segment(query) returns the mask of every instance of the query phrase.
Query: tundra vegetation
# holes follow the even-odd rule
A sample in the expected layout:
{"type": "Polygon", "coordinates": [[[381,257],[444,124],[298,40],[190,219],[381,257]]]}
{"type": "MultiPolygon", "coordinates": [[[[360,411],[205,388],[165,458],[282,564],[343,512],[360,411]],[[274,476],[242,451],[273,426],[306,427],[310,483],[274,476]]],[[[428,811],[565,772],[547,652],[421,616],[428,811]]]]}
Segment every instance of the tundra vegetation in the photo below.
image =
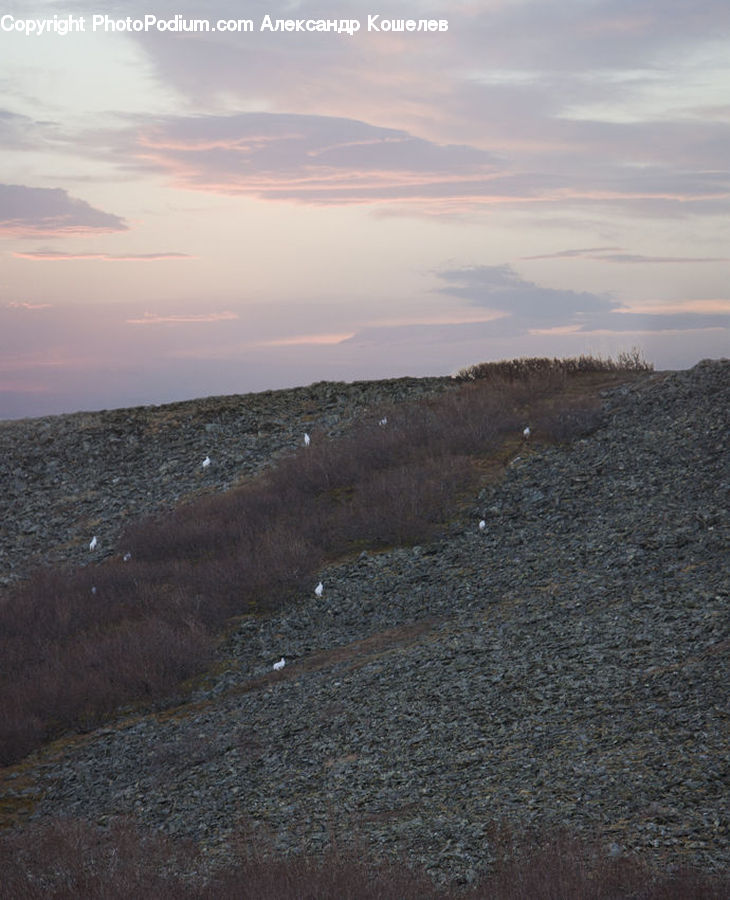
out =
{"type": "MultiPolygon", "coordinates": [[[[313,574],[328,563],[362,551],[425,542],[458,518],[485,480],[496,476],[524,444],[523,429],[529,423],[532,443],[565,442],[590,432],[599,418],[599,390],[646,374],[652,368],[634,351],[613,360],[586,356],[569,360],[526,359],[476,365],[457,373],[453,391],[377,410],[336,441],[312,430],[310,446],[298,448],[260,476],[224,494],[207,494],[158,516],[132,523],[119,541],[119,553],[101,564],[40,570],[0,601],[0,765],[12,765],[45,743],[69,733],[89,731],[124,709],[143,710],[180,699],[214,662],[227,628],[234,627],[236,616],[274,612],[310,593],[313,574]]],[[[0,842],[3,896],[26,897],[315,897],[575,897],[636,896],[658,898],[721,897],[728,889],[697,873],[653,876],[637,862],[609,860],[566,838],[520,840],[496,828],[497,862],[478,889],[436,889],[427,877],[399,864],[382,866],[337,850],[336,840],[325,858],[279,859],[265,848],[242,845],[238,859],[227,868],[205,873],[194,846],[143,834],[127,822],[103,829],[81,821],[58,821],[8,831],[0,842]]]]}
{"type": "Polygon", "coordinates": [[[366,853],[340,849],[334,837],[325,855],[314,857],[303,854],[282,859],[271,846],[243,842],[225,865],[212,868],[192,841],[173,841],[158,832],[146,834],[129,822],[117,821],[105,827],[74,819],[52,821],[0,835],[0,896],[20,900],[100,898],[107,900],[252,900],[526,900],[639,900],[726,900],[730,879],[686,870],[660,874],[652,871],[635,858],[608,858],[603,851],[565,835],[517,835],[504,825],[493,825],[489,839],[496,860],[475,886],[436,886],[424,871],[417,871],[402,862],[373,861],[366,853]]]}

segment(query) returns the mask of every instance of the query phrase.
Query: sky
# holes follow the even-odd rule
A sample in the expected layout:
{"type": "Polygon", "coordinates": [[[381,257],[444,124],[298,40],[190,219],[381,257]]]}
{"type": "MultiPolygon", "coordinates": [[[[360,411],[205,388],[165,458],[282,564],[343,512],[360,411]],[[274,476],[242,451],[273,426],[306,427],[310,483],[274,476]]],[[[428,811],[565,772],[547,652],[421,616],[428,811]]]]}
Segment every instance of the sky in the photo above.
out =
{"type": "Polygon", "coordinates": [[[657,369],[684,369],[706,357],[730,356],[730,4],[725,0],[497,0],[442,2],[259,0],[6,2],[0,10],[0,419],[115,408],[340,380],[450,374],[472,363],[523,356],[612,355],[637,348],[657,369]]]}

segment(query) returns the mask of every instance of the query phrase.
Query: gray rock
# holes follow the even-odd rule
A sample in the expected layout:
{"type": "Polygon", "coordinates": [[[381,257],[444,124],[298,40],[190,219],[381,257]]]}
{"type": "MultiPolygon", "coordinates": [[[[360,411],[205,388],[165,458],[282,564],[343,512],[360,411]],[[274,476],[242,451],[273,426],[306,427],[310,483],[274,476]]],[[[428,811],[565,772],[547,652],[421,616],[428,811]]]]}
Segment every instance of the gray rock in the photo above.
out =
{"type": "MultiPolygon", "coordinates": [[[[498,483],[482,488],[469,510],[432,544],[365,554],[319,573],[327,589],[266,620],[245,619],[221,650],[221,668],[188,704],[158,714],[120,721],[81,741],[44,752],[35,770],[36,818],[68,813],[96,820],[128,814],[146,825],[200,841],[212,858],[225,858],[235,828],[269,832],[281,852],[324,849],[333,833],[342,846],[357,839],[384,857],[397,853],[426,866],[437,881],[470,883],[493,859],[492,826],[504,820],[518,827],[560,827],[599,840],[610,856],[636,852],[663,865],[692,863],[711,870],[726,870],[730,859],[727,759],[728,637],[727,520],[730,363],[711,360],[685,372],[656,375],[605,393],[603,419],[596,432],[568,447],[533,447],[498,483]],[[284,654],[287,668],[274,674],[270,664],[284,654]],[[481,534],[475,524],[486,515],[489,527],[481,534]]],[[[239,478],[237,432],[276,434],[242,463],[246,473],[297,443],[312,421],[304,402],[287,418],[275,395],[238,406],[215,448],[202,427],[191,425],[177,448],[174,428],[158,444],[177,454],[180,496],[199,486],[195,466],[206,452],[222,462],[216,490],[239,478]]],[[[75,419],[68,433],[97,428],[90,442],[101,454],[115,414],[75,419]]],[[[83,478],[84,492],[71,494],[92,519],[109,485],[83,478]]],[[[154,458],[142,411],[124,411],[124,427],[139,429],[146,467],[154,458]]],[[[349,386],[346,400],[359,415],[379,401],[373,388],[349,386]]],[[[129,484],[143,483],[138,456],[118,459],[128,481],[118,496],[130,498],[129,484]]],[[[14,496],[15,521],[35,520],[24,499],[14,496]]],[[[5,532],[2,559],[19,564],[13,536],[5,532]]],[[[312,387],[311,403],[326,392],[337,403],[341,388],[312,387]]],[[[53,448],[70,440],[64,426],[54,433],[53,448]]],[[[190,407],[170,411],[179,427],[190,407]]],[[[29,476],[40,472],[28,446],[29,476]]],[[[19,426],[36,435],[41,422],[19,426]]],[[[154,487],[150,504],[166,502],[154,487]]]]}

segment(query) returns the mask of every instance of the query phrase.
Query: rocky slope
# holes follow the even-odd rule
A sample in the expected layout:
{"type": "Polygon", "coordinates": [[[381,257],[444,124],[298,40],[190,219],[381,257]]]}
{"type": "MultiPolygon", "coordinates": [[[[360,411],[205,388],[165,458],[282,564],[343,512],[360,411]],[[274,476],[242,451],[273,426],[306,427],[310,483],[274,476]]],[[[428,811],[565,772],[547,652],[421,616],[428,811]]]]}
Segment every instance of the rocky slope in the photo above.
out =
{"type": "MultiPolygon", "coordinates": [[[[281,850],[323,847],[333,832],[343,843],[355,837],[382,855],[399,854],[425,865],[438,880],[469,882],[490,861],[490,826],[505,819],[519,827],[538,824],[598,836],[607,854],[639,853],[663,866],[689,862],[714,871],[727,869],[730,858],[728,783],[728,628],[727,529],[730,362],[703,362],[690,371],[654,376],[609,392],[600,428],[568,448],[538,448],[514,461],[501,482],[483,490],[462,520],[431,545],[363,556],[320,572],[325,590],[272,619],[243,621],[226,646],[226,664],[188,704],[159,714],[132,718],[41,754],[23,788],[37,818],[66,813],[98,821],[129,814],[144,824],[197,839],[212,855],[224,855],[232,832],[267,834],[281,850]],[[271,667],[283,654],[288,664],[279,672],[271,667]]],[[[196,453],[181,454],[197,487],[199,461],[209,450],[211,433],[201,426],[196,453]]],[[[289,428],[293,439],[316,414],[312,405],[289,428]]]]}
{"type": "Polygon", "coordinates": [[[378,414],[378,410],[391,403],[454,387],[450,378],[402,378],[371,382],[340,383],[322,382],[306,387],[253,394],[216,397],[163,405],[0,422],[0,586],[10,584],[37,566],[55,562],[84,562],[97,560],[117,550],[116,541],[126,520],[165,509],[198,492],[223,490],[256,473],[301,443],[305,432],[333,438],[359,417],[378,414]],[[98,539],[97,551],[90,555],[89,544],[94,533],[98,539]],[[212,462],[204,470],[201,464],[207,456],[212,462]]]}

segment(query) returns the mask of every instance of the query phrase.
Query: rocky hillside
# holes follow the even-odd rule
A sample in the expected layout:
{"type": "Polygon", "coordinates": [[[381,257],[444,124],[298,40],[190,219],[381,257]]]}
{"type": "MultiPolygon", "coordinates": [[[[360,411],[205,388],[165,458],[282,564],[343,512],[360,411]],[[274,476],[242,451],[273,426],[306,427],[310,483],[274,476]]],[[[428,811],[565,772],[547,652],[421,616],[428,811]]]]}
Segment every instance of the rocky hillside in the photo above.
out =
{"type": "MultiPolygon", "coordinates": [[[[468,882],[489,863],[493,823],[567,827],[573,833],[597,836],[607,855],[638,853],[662,866],[691,863],[713,871],[726,870],[730,861],[728,777],[728,618],[727,537],[730,362],[703,362],[690,371],[650,376],[608,393],[599,429],[570,447],[533,449],[511,463],[502,481],[483,490],[449,533],[430,545],[367,555],[321,571],[324,592],[271,619],[243,619],[224,647],[220,668],[188,704],[153,715],[129,717],[90,735],[49,748],[4,781],[36,820],[63,813],[102,822],[119,815],[198,841],[212,855],[224,855],[232,833],[267,835],[282,850],[322,848],[334,834],[341,843],[356,839],[384,856],[399,854],[424,865],[438,880],[468,882]],[[271,669],[283,655],[285,668],[271,669]]],[[[341,386],[314,386],[292,416],[273,411],[264,394],[255,412],[200,409],[198,418],[186,404],[170,407],[171,422],[192,415],[188,437],[144,427],[145,411],[132,411],[114,432],[114,412],[74,419],[74,431],[90,435],[81,459],[67,449],[53,456],[59,432],[41,449],[46,420],[2,425],[5,454],[16,446],[7,429],[26,429],[28,468],[5,469],[15,492],[2,544],[11,575],[22,567],[11,522],[19,522],[44,559],[54,531],[58,546],[85,544],[93,531],[106,549],[132,495],[162,503],[161,483],[173,484],[178,496],[206,485],[206,479],[230,464],[216,486],[223,487],[284,449],[310,426],[335,432],[345,421],[341,386]],[[73,528],[58,524],[56,506],[30,499],[29,479],[46,477],[77,515],[73,528]],[[109,453],[118,454],[118,483],[96,477],[109,453]],[[138,455],[160,440],[164,453],[138,455]],[[327,394],[333,407],[317,406],[327,394]]],[[[362,393],[358,414],[371,414],[385,397],[351,386],[362,393]]],[[[449,382],[420,380],[413,390],[445,389],[449,382]]]]}
{"type": "Polygon", "coordinates": [[[50,563],[95,561],[118,550],[115,543],[124,524],[133,518],[158,511],[200,492],[224,490],[254,474],[300,444],[306,431],[325,437],[338,436],[357,418],[373,414],[385,406],[455,386],[450,378],[401,378],[374,382],[337,383],[323,382],[301,388],[202,399],[162,405],[0,422],[0,586],[13,582],[36,566],[50,563]],[[92,535],[97,535],[96,552],[88,552],[92,535]],[[202,463],[206,456],[212,463],[204,469],[202,463]]]}

